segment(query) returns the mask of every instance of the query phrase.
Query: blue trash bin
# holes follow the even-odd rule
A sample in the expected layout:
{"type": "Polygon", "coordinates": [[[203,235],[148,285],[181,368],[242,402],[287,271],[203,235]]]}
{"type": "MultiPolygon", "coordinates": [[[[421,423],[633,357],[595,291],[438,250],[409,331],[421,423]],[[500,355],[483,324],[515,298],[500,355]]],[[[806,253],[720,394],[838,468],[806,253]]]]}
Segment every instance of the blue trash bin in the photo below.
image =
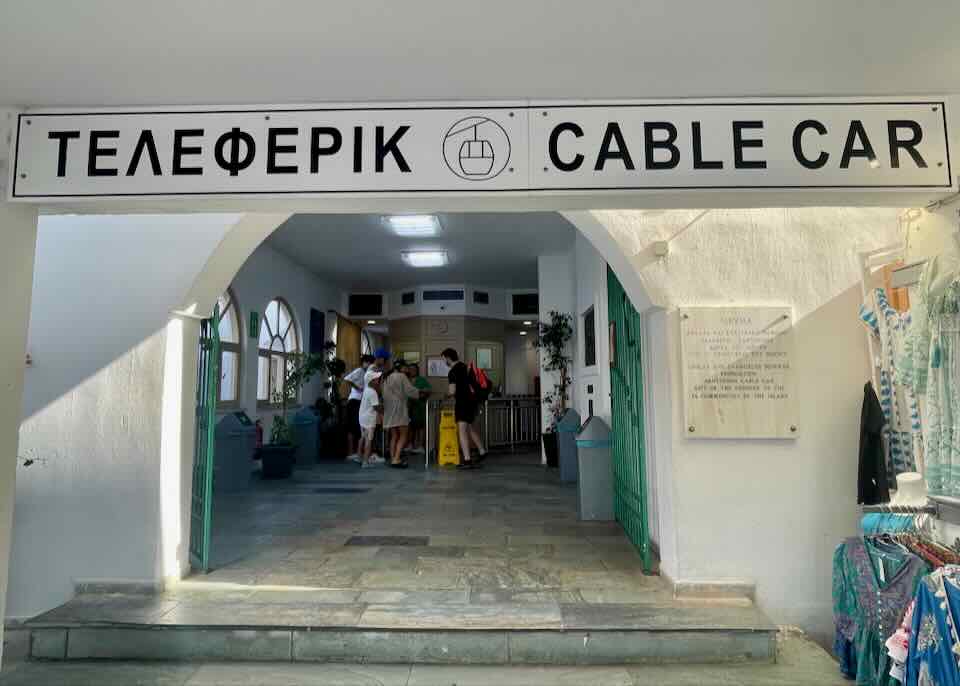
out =
{"type": "Polygon", "coordinates": [[[614,521],[614,483],[612,459],[612,435],[609,426],[600,418],[593,416],[586,421],[577,436],[579,474],[578,491],[578,519],[589,521],[614,521]]]}

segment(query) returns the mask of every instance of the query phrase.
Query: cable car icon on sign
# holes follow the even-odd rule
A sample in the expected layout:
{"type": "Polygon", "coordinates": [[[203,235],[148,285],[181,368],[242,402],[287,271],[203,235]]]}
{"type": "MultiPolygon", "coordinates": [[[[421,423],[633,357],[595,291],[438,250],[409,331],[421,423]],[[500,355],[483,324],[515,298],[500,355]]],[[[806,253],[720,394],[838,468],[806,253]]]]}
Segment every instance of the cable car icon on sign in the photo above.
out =
{"type": "Polygon", "coordinates": [[[496,177],[505,169],[509,161],[511,151],[509,138],[503,127],[495,120],[482,116],[472,116],[460,120],[453,124],[444,137],[443,146],[444,158],[449,169],[460,178],[473,181],[489,180],[496,177]]]}

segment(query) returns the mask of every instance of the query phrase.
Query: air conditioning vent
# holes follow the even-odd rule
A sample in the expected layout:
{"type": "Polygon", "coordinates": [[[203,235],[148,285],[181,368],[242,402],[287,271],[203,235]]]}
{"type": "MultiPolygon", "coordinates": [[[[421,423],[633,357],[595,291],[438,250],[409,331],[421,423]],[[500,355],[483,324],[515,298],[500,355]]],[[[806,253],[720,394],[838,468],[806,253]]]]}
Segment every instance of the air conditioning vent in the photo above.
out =
{"type": "Polygon", "coordinates": [[[374,316],[378,317],[383,315],[383,294],[350,294],[348,298],[348,312],[349,316],[374,316]]]}
{"type": "Polygon", "coordinates": [[[405,306],[415,304],[416,300],[416,291],[411,291],[402,293],[401,298],[401,304],[405,306]]]}
{"type": "Polygon", "coordinates": [[[474,291],[473,294],[473,304],[489,305],[490,301],[490,296],[488,292],[474,291]]]}
{"type": "Polygon", "coordinates": [[[464,301],[464,290],[424,290],[422,297],[424,302],[436,302],[440,301],[453,302],[460,302],[464,301]]]}
{"type": "Polygon", "coordinates": [[[538,293],[533,293],[513,294],[512,299],[512,314],[518,316],[528,316],[537,315],[539,310],[538,293]]]}

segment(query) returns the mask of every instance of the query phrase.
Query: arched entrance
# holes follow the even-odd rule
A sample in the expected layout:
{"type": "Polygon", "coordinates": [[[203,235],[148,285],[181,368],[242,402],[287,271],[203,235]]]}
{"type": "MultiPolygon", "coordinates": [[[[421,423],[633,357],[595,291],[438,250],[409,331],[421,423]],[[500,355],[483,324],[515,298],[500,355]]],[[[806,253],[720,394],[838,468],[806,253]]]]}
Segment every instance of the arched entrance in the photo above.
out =
{"type": "MultiPolygon", "coordinates": [[[[629,390],[625,392],[623,384],[614,381],[621,395],[615,402],[613,421],[620,431],[632,434],[615,445],[618,480],[618,519],[624,524],[634,544],[641,553],[646,567],[650,568],[650,539],[646,508],[648,500],[644,461],[645,450],[642,426],[642,404],[633,405],[628,416],[621,408],[621,399],[629,399],[629,390]]],[[[607,264],[611,270],[611,288],[617,288],[617,308],[611,314],[619,323],[613,329],[623,334],[628,331],[626,317],[632,316],[630,345],[617,346],[620,351],[614,370],[628,369],[636,397],[642,396],[642,361],[640,353],[638,308],[633,307],[612,270],[623,267],[629,262],[604,228],[587,213],[568,213],[562,216],[576,227],[577,232],[602,263],[603,268],[596,296],[603,304],[598,328],[602,348],[607,349],[607,264]]],[[[183,303],[182,311],[194,315],[180,317],[193,329],[197,317],[228,288],[234,276],[246,260],[290,215],[247,215],[228,232],[208,260],[183,303]]],[[[600,373],[604,378],[600,388],[606,396],[611,383],[608,369],[613,363],[604,352],[600,373]]],[[[191,350],[186,337],[183,348],[184,382],[190,378],[191,350]]],[[[623,272],[625,281],[637,290],[640,286],[635,273],[623,272]]],[[[182,412],[178,415],[184,418],[183,436],[194,429],[189,424],[192,413],[182,412]]],[[[180,508],[182,522],[189,521],[186,502],[181,494],[180,508]]],[[[523,222],[524,213],[516,213],[511,216],[515,222],[523,222]]],[[[189,389],[183,387],[183,403],[189,402],[189,389]]],[[[574,302],[570,310],[579,321],[580,314],[574,302]]],[[[168,536],[188,540],[185,532],[168,536]]],[[[649,302],[644,295],[640,302],[649,307],[649,302]]],[[[609,399],[597,400],[609,408],[609,399]]],[[[179,560],[176,568],[182,571],[185,565],[179,560]]],[[[376,261],[375,253],[370,257],[376,261]]]]}

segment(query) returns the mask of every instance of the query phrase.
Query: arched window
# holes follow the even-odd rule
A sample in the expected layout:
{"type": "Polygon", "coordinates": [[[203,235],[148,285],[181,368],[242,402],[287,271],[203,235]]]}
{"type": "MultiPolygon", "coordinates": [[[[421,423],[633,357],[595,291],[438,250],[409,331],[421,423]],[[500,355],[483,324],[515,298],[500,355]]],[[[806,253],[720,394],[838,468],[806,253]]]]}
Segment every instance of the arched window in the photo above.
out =
{"type": "Polygon", "coordinates": [[[218,404],[222,406],[232,406],[238,404],[239,398],[241,359],[241,320],[238,306],[232,292],[229,290],[218,298],[220,318],[219,328],[220,348],[220,378],[218,394],[218,404]]]}
{"type": "Polygon", "coordinates": [[[261,321],[259,336],[258,377],[257,400],[263,404],[279,404],[278,398],[282,396],[286,362],[288,355],[299,352],[300,348],[296,325],[289,307],[282,299],[274,299],[268,304],[261,321]]]}

